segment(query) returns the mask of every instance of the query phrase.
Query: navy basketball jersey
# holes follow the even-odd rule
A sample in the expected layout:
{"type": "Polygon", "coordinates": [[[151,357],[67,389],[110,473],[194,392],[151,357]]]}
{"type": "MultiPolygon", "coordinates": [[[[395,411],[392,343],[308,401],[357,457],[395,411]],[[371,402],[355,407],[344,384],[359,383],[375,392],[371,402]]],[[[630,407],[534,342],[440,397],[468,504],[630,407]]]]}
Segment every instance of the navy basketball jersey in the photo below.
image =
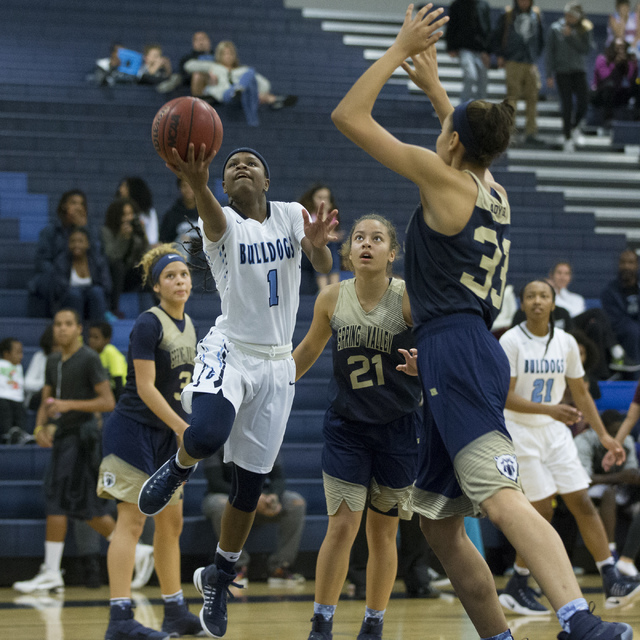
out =
{"type": "Polygon", "coordinates": [[[429,320],[457,313],[479,314],[490,328],[501,307],[506,281],[510,244],[509,236],[510,208],[506,199],[493,190],[489,192],[472,172],[468,172],[478,184],[478,195],[472,215],[463,230],[454,236],[447,236],[430,229],[424,220],[422,205],[418,206],[409,223],[406,236],[405,275],[411,303],[414,326],[418,328],[429,320]]]}
{"type": "Polygon", "coordinates": [[[406,324],[403,316],[402,305],[405,283],[398,279],[390,279],[389,287],[376,307],[367,313],[362,309],[355,290],[355,278],[341,282],[336,306],[330,324],[332,331],[333,373],[329,388],[329,397],[334,411],[347,419],[372,424],[386,424],[406,414],[417,410],[421,396],[421,386],[418,376],[409,376],[396,370],[396,366],[406,361],[398,352],[398,348],[409,349],[415,346],[411,330],[406,324]]]}
{"type": "Polygon", "coordinates": [[[188,416],[181,405],[181,390],[191,382],[193,371],[197,338],[193,324],[189,316],[185,314],[183,321],[176,321],[159,307],[153,307],[139,316],[131,332],[128,354],[128,372],[125,387],[115,410],[144,424],[158,428],[165,428],[164,424],[141,399],[138,394],[133,361],[137,359],[146,360],[154,360],[156,373],[155,386],[175,412],[188,422],[188,416]]]}

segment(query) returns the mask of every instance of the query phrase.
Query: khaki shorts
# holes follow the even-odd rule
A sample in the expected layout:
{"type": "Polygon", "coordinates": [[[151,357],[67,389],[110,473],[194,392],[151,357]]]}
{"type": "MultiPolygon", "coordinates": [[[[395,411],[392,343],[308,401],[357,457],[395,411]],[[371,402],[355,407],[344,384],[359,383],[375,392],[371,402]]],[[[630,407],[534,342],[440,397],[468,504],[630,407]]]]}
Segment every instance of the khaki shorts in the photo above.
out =
{"type": "Polygon", "coordinates": [[[413,513],[406,508],[409,500],[410,486],[398,489],[381,486],[373,479],[369,488],[362,485],[348,482],[329,475],[323,472],[323,479],[328,515],[335,515],[343,500],[352,512],[364,511],[368,494],[372,505],[381,512],[385,513],[397,506],[399,518],[410,521],[413,513]]]}
{"type": "MultiPolygon", "coordinates": [[[[115,499],[127,503],[138,504],[138,497],[143,484],[149,477],[146,473],[126,462],[112,453],[103,459],[99,469],[97,489],[97,495],[102,498],[115,499]]],[[[183,499],[183,491],[182,486],[172,497],[168,504],[173,505],[177,504],[183,499]]]]}
{"type": "Polygon", "coordinates": [[[456,479],[463,492],[462,496],[452,499],[442,495],[413,487],[408,507],[430,519],[440,519],[453,516],[478,516],[483,515],[481,504],[502,489],[507,488],[522,491],[519,473],[519,468],[512,441],[498,431],[492,431],[476,439],[461,449],[455,458],[453,465],[456,479]]]}

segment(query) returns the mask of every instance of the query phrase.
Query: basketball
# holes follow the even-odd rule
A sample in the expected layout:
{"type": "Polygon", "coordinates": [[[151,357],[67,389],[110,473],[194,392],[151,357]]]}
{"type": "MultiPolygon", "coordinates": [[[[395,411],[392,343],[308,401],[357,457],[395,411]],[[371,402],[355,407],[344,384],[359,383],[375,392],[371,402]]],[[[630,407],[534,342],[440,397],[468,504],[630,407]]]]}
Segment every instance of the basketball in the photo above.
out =
{"type": "Polygon", "coordinates": [[[222,143],[223,137],[223,127],[220,119],[215,109],[202,99],[191,97],[180,97],[172,100],[163,105],[154,117],[152,128],[152,141],[155,149],[162,159],[169,163],[173,163],[171,150],[174,146],[182,159],[186,161],[189,144],[193,143],[195,147],[195,156],[198,157],[200,147],[204,142],[207,156],[214,150],[218,151],[222,143]]]}

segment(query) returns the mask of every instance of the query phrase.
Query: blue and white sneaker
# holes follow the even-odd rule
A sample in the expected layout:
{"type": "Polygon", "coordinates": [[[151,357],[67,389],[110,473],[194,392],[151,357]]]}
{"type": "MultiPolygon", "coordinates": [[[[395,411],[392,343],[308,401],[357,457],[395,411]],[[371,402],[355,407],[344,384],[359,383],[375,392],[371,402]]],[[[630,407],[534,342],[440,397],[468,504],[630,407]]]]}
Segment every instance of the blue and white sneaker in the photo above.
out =
{"type": "Polygon", "coordinates": [[[382,638],[383,623],[383,619],[369,618],[364,618],[360,631],[357,637],[357,640],[377,640],[382,638]]]}
{"type": "Polygon", "coordinates": [[[577,611],[569,620],[570,628],[570,633],[563,631],[558,634],[558,640],[632,640],[633,636],[633,630],[628,624],[602,621],[600,617],[596,616],[589,611],[577,611]]]}
{"type": "Polygon", "coordinates": [[[311,618],[312,625],[312,629],[308,638],[308,640],[333,640],[332,629],[333,619],[327,620],[321,615],[316,614],[311,618]]]}
{"type": "Polygon", "coordinates": [[[158,631],[144,626],[133,618],[133,613],[130,607],[125,609],[111,610],[110,621],[105,636],[105,640],[170,640],[170,636],[165,631],[158,631]]]}
{"type": "Polygon", "coordinates": [[[552,613],[537,600],[537,595],[534,589],[528,585],[528,576],[524,576],[514,573],[508,582],[503,591],[498,597],[501,604],[508,611],[521,615],[536,616],[547,615],[552,613]]]}
{"type": "Polygon", "coordinates": [[[199,568],[194,572],[193,581],[196,588],[202,595],[205,600],[199,616],[202,627],[209,637],[220,638],[225,635],[227,627],[227,600],[228,596],[234,597],[229,589],[230,585],[241,589],[243,586],[234,582],[237,573],[227,573],[212,564],[206,567],[199,568]]]}
{"type": "Polygon", "coordinates": [[[197,464],[183,472],[176,467],[174,457],[172,457],[159,468],[142,486],[138,499],[138,505],[141,512],[148,516],[153,516],[159,513],[167,506],[173,495],[189,478],[196,468],[197,464]]]}
{"type": "Polygon", "coordinates": [[[615,566],[611,565],[604,568],[602,575],[606,609],[616,608],[627,604],[640,596],[640,583],[631,578],[621,575],[615,566]]]}

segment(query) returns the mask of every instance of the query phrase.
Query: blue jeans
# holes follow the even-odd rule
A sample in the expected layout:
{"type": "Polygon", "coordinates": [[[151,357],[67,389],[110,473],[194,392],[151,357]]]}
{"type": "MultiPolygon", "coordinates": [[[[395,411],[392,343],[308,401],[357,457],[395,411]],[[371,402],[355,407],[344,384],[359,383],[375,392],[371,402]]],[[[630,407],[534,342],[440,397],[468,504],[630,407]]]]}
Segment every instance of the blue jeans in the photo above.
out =
{"type": "Polygon", "coordinates": [[[464,49],[459,50],[460,65],[462,69],[463,77],[463,85],[460,100],[464,102],[471,99],[485,99],[487,95],[487,80],[488,76],[487,69],[484,65],[480,53],[464,49]]]}
{"type": "Polygon", "coordinates": [[[232,101],[235,96],[237,90],[241,90],[240,98],[243,110],[247,123],[251,126],[259,126],[259,121],[258,117],[259,95],[258,88],[254,70],[250,69],[244,73],[234,85],[225,91],[223,98],[223,103],[228,103],[232,101]]]}
{"type": "Polygon", "coordinates": [[[106,296],[103,287],[95,285],[84,287],[69,287],[67,294],[64,296],[60,303],[60,308],[66,307],[75,309],[79,314],[81,319],[96,320],[103,320],[107,309],[106,296]]]}

